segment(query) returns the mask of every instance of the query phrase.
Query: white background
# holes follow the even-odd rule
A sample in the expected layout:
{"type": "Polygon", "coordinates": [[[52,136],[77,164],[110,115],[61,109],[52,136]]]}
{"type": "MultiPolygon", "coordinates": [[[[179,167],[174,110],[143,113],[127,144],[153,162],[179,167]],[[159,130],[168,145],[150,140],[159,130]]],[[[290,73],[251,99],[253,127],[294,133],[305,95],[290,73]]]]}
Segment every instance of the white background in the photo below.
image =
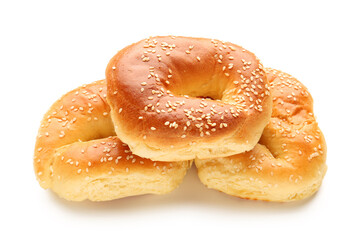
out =
{"type": "Polygon", "coordinates": [[[1,191],[0,202],[1,212],[0,239],[18,239],[27,237],[33,239],[262,239],[340,239],[359,239],[359,171],[360,163],[358,138],[359,134],[359,76],[360,50],[359,46],[360,14],[356,1],[227,1],[223,0],[215,1],[115,1],[32,1],[0,1],[0,51],[1,155],[0,176],[1,191]],[[146,37],[158,35],[178,35],[213,38],[234,42],[254,52],[266,66],[280,69],[295,76],[308,87],[315,101],[315,113],[326,138],[328,147],[328,171],[320,191],[308,200],[284,204],[242,200],[206,188],[199,182],[194,167],[189,173],[180,187],[169,195],[159,196],[149,195],[99,203],[87,202],[75,203],[62,200],[50,191],[40,188],[33,173],[32,156],[35,139],[41,118],[53,102],[66,92],[80,85],[104,78],[105,67],[110,58],[119,50],[127,45],[146,37]]]}

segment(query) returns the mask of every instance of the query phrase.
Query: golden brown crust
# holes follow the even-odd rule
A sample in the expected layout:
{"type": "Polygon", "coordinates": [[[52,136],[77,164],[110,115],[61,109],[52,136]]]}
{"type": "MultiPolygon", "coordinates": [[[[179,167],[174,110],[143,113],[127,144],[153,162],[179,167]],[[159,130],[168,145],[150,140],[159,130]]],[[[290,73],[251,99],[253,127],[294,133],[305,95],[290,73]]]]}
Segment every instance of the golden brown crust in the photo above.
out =
{"type": "Polygon", "coordinates": [[[209,187],[213,188],[238,197],[274,201],[291,201],[305,198],[317,191],[326,172],[326,145],[325,140],[318,126],[313,113],[313,100],[305,86],[289,74],[270,68],[266,69],[273,99],[273,110],[271,120],[264,130],[262,137],[254,149],[248,152],[225,158],[202,160],[197,160],[196,163],[201,181],[209,187]]]}
{"type": "Polygon", "coordinates": [[[148,157],[154,160],[164,161],[173,160],[186,160],[196,158],[205,158],[211,156],[226,156],[251,149],[258,140],[271,115],[271,99],[269,95],[267,79],[261,64],[254,54],[235,44],[202,38],[172,37],[155,37],[140,41],[125,48],[117,53],[109,63],[106,72],[108,91],[108,98],[111,109],[117,135],[128,144],[135,154],[148,157]],[[198,97],[211,97],[212,99],[198,97]]]}
{"type": "Polygon", "coordinates": [[[180,183],[191,163],[187,161],[176,163],[166,162],[156,162],[133,155],[126,144],[122,143],[115,135],[113,124],[109,113],[110,109],[106,100],[106,85],[104,79],[81,87],[69,92],[52,105],[42,121],[37,138],[34,157],[34,166],[37,179],[42,187],[51,189],[64,198],[77,201],[87,199],[99,201],[147,193],[165,193],[174,189],[180,183]]]}

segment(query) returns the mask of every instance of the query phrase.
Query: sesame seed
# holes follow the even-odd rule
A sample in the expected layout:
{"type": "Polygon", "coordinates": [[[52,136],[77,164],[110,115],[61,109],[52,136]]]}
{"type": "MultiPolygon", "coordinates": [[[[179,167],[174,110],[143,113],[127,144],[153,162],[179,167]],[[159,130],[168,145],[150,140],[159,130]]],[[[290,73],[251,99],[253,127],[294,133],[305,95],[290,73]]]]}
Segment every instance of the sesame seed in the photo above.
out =
{"type": "Polygon", "coordinates": [[[63,131],[61,131],[59,137],[59,138],[63,138],[65,136],[65,132],[63,131]]]}
{"type": "Polygon", "coordinates": [[[151,59],[149,57],[145,57],[143,58],[142,59],[143,62],[147,62],[151,59]]]}

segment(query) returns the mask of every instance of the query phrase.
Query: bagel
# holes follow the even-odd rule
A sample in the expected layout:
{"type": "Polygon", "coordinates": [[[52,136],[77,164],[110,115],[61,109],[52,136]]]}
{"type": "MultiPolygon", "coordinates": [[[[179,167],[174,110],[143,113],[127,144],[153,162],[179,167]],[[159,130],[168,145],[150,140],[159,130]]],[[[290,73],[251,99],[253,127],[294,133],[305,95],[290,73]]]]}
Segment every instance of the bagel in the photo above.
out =
{"type": "Polygon", "coordinates": [[[258,141],[264,128],[270,119],[272,103],[267,79],[261,63],[254,54],[237,45],[227,42],[202,38],[178,37],[159,36],[146,39],[131,45],[118,52],[110,61],[106,70],[106,77],[108,89],[108,100],[117,135],[121,140],[128,144],[132,152],[137,155],[159,161],[175,161],[190,160],[196,158],[222,157],[237,154],[253,148],[258,141]]]}
{"type": "Polygon", "coordinates": [[[161,194],[167,193],[175,189],[181,182],[191,164],[191,161],[175,162],[156,162],[133,155],[127,146],[116,137],[110,114],[110,108],[106,100],[106,85],[104,79],[78,88],[66,94],[52,105],[50,109],[45,115],[42,121],[37,138],[34,156],[34,168],[38,181],[43,188],[50,188],[61,197],[68,200],[79,201],[87,199],[94,201],[101,201],[148,193],[161,194]]]}
{"type": "Polygon", "coordinates": [[[313,113],[313,100],[306,87],[290,75],[270,68],[266,70],[273,99],[273,107],[271,120],[265,129],[259,142],[251,151],[233,156],[222,158],[213,158],[205,160],[195,160],[200,180],[208,187],[218,190],[231,195],[243,198],[283,202],[298,200],[311,196],[319,189],[327,169],[326,162],[326,145],[324,137],[319,128],[313,113]]]}

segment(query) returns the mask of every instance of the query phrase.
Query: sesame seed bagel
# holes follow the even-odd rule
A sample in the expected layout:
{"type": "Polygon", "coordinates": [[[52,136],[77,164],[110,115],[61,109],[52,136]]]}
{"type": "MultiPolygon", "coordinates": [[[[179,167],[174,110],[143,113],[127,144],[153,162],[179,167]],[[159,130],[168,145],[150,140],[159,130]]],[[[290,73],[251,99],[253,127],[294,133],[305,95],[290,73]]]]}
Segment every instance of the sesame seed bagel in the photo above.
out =
{"type": "Polygon", "coordinates": [[[66,94],[53,104],[42,120],[36,142],[34,158],[34,167],[37,179],[43,188],[50,188],[61,197],[68,200],[79,201],[87,199],[94,201],[101,201],[148,193],[161,194],[167,193],[175,189],[181,182],[191,164],[191,161],[175,162],[156,162],[133,155],[128,146],[119,140],[115,133],[113,124],[109,113],[110,108],[106,100],[106,82],[102,80],[78,88],[66,94]]]}
{"type": "Polygon", "coordinates": [[[111,59],[106,70],[106,77],[108,89],[108,98],[117,136],[123,141],[128,144],[131,150],[137,155],[159,161],[179,161],[197,158],[221,157],[240,153],[253,148],[258,141],[264,128],[270,119],[272,103],[266,76],[261,64],[254,54],[237,45],[227,42],[202,38],[178,37],[159,36],[146,39],[131,45],[121,50],[111,59]]]}
{"type": "Polygon", "coordinates": [[[266,70],[273,99],[273,108],[271,120],[266,127],[258,144],[251,151],[233,156],[222,158],[213,158],[205,160],[196,160],[199,178],[207,186],[237,197],[262,200],[284,202],[303,199],[312,195],[319,189],[327,169],[326,162],[326,145],[324,137],[319,128],[313,113],[313,100],[306,87],[290,75],[270,68],[266,70]]]}

